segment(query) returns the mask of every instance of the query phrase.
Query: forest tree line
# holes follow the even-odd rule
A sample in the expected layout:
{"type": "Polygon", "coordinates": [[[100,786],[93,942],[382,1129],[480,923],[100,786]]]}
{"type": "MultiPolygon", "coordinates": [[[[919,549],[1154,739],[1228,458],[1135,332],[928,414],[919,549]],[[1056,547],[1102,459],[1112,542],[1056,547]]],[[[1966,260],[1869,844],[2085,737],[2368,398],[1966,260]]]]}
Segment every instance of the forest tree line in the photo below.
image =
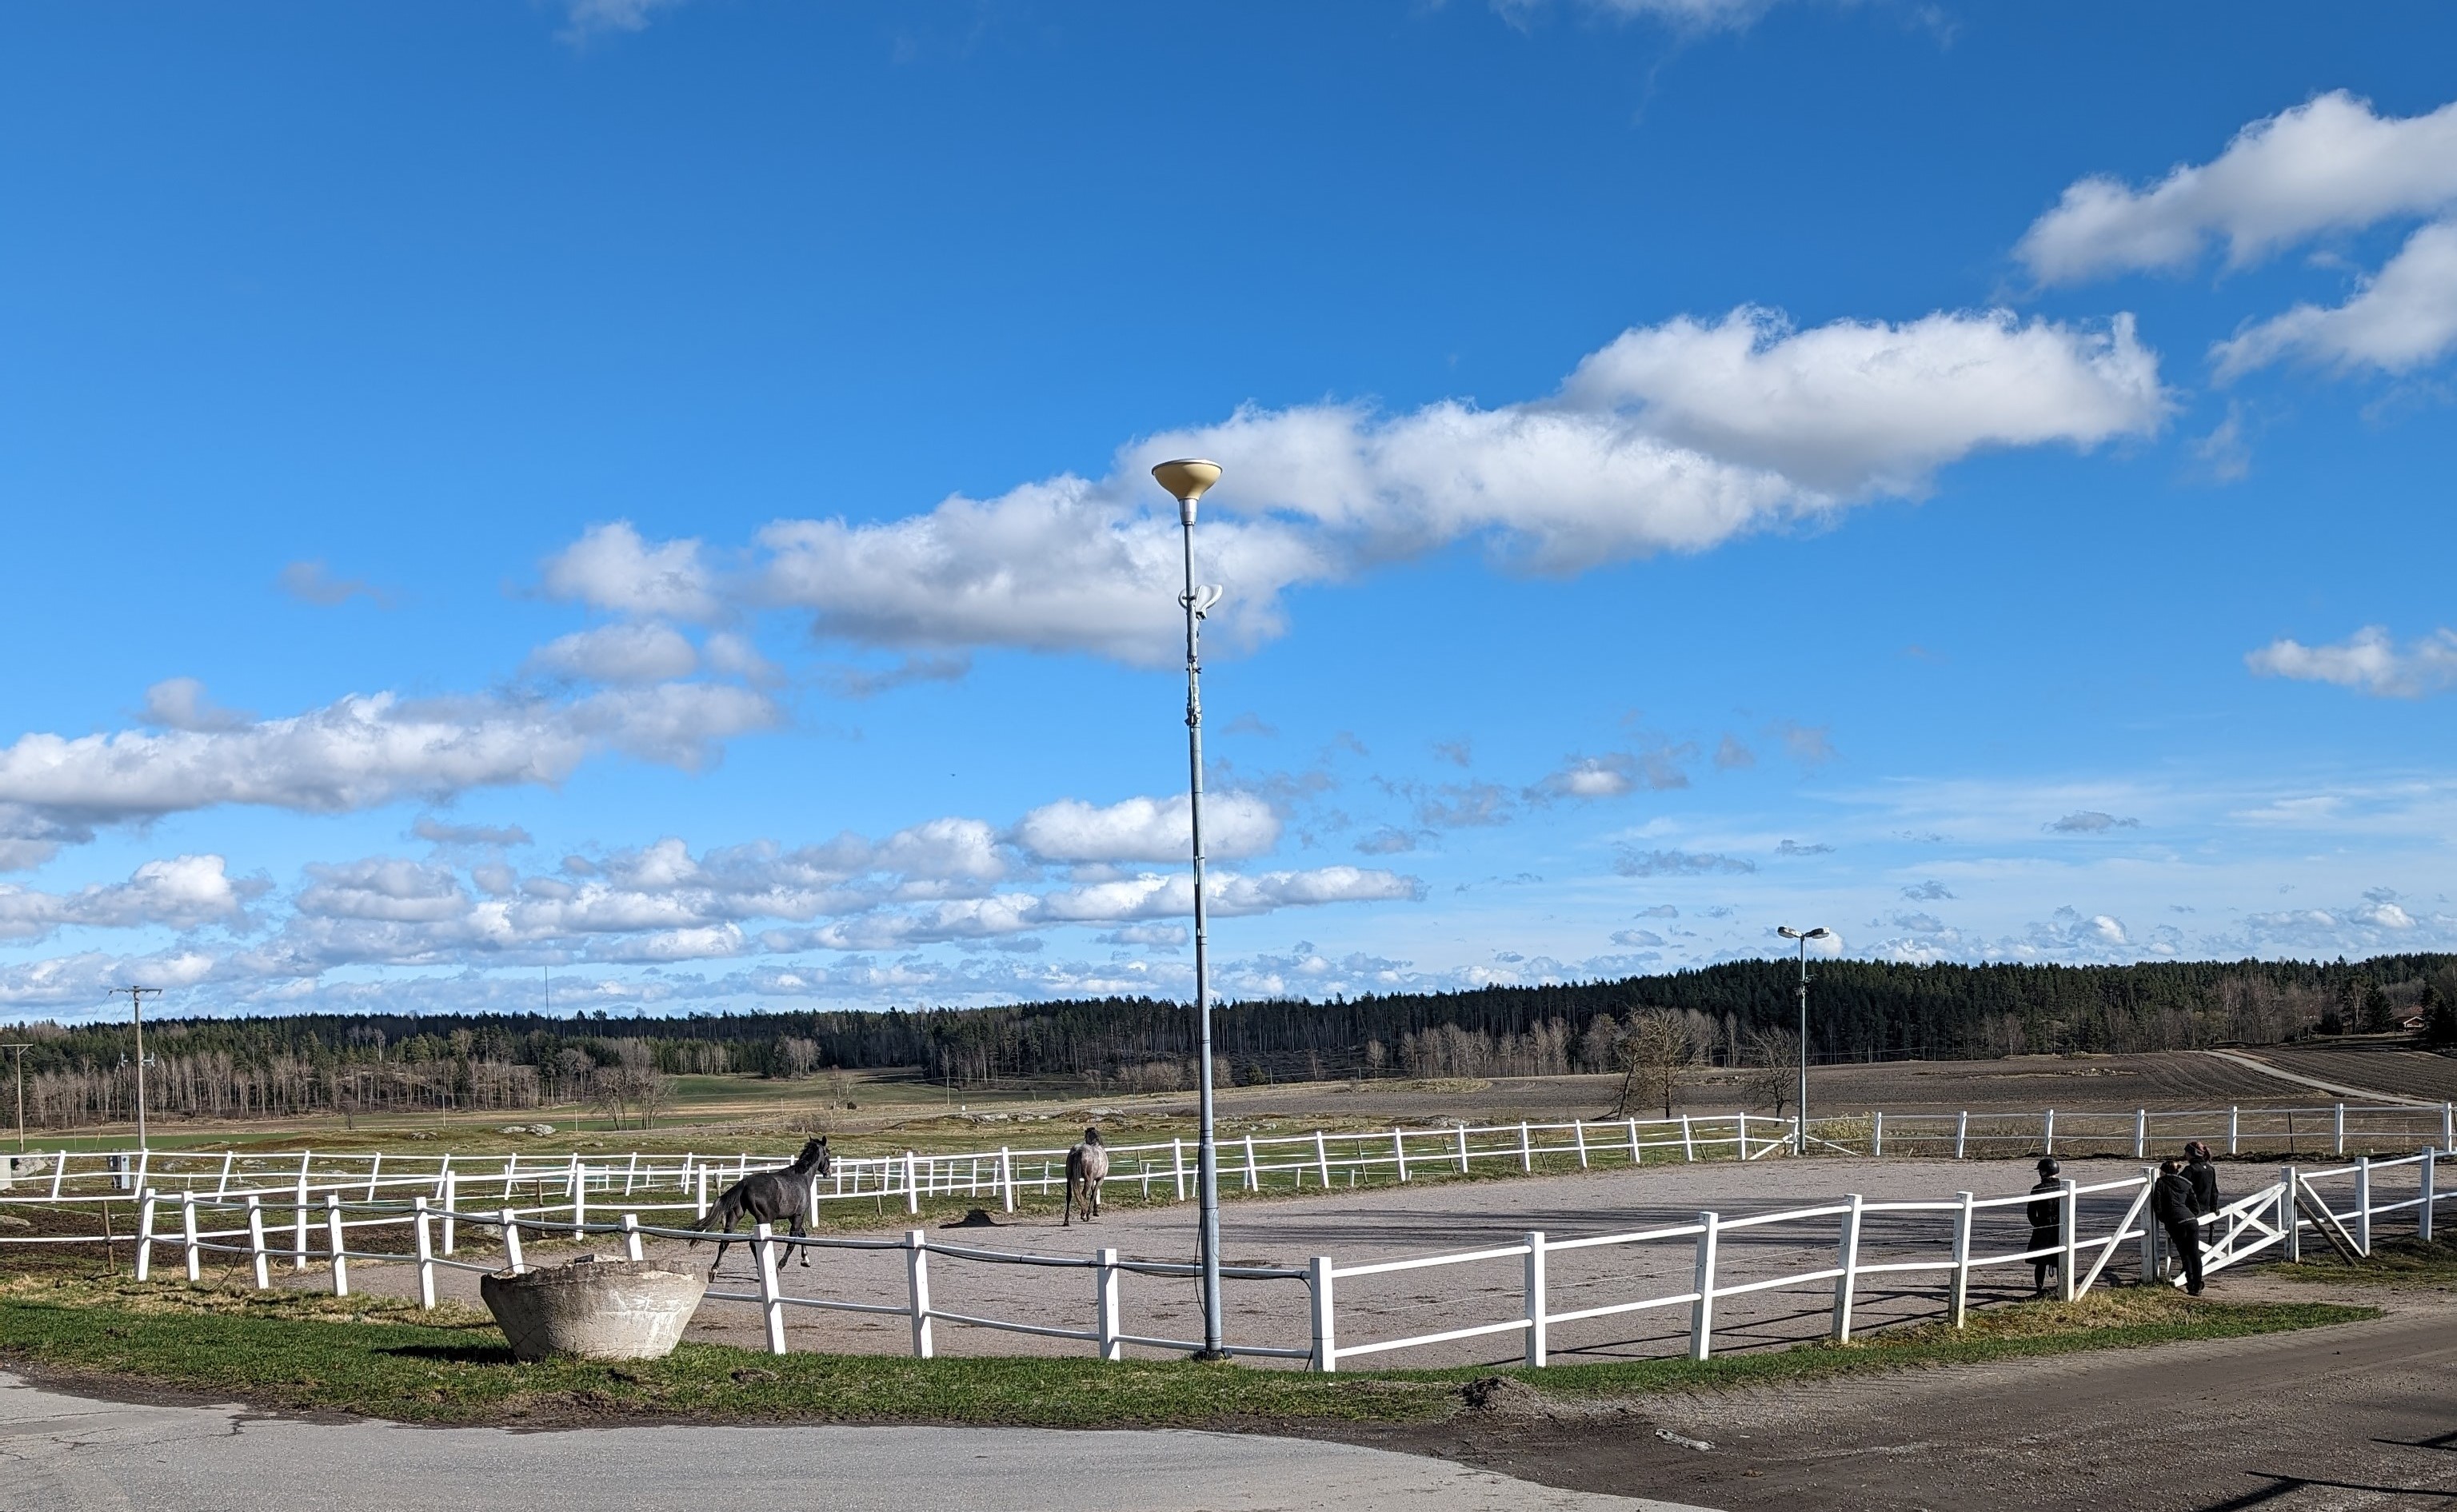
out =
{"type": "MultiPolygon", "coordinates": [[[[674,1076],[736,1073],[796,1079],[834,1070],[908,1069],[957,1087],[1063,1078],[1094,1090],[1164,1091],[1191,1081],[1195,1034],[1186,1005],[1139,997],[954,1009],[796,1011],[661,1017],[361,1014],[164,1020],[147,1025],[148,1111],[160,1116],[237,1117],[414,1110],[511,1112],[579,1102],[622,1116],[652,1117],[672,1096],[674,1076]]],[[[2457,1045],[2457,955],[2412,953],[2353,962],[2158,962],[2127,966],[1902,965],[1848,960],[1812,965],[1810,1053],[1821,1060],[2168,1050],[2393,1030],[2419,1016],[2426,1041],[2457,1045]]],[[[1760,959],[1610,982],[1224,1005],[1214,1019],[1219,1068],[1237,1082],[1388,1075],[1480,1076],[1620,1070],[1640,1023],[1676,1015],[1697,1059],[1744,1066],[1796,1020],[1796,964],[1760,959]]],[[[56,1127],[133,1116],[135,1081],[125,1023],[21,1025],[28,1125],[56,1127]]]]}

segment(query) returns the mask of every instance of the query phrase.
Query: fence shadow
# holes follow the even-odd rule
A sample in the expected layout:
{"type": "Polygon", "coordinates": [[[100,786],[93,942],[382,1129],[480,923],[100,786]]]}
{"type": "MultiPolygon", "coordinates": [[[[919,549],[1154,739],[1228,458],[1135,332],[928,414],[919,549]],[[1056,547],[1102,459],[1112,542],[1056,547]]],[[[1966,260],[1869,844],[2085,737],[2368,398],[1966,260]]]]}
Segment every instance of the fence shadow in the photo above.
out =
{"type": "Polygon", "coordinates": [[[510,1346],[504,1344],[466,1344],[463,1345],[408,1345],[381,1349],[378,1353],[397,1358],[443,1363],[478,1364],[508,1364],[516,1362],[510,1346]]]}

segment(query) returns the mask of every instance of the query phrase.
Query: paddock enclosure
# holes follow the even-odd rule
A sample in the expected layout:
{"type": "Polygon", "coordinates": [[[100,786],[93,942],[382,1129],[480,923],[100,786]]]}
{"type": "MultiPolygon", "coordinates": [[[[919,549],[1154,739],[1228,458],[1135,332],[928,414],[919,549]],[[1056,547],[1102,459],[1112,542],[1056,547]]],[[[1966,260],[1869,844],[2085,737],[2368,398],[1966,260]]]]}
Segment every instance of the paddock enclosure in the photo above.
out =
{"type": "MultiPolygon", "coordinates": [[[[2431,1234],[2449,1144],[2450,1107],[2419,1103],[2173,1111],[1871,1114],[1812,1122],[1805,1159],[1788,1122],[1749,1114],[1421,1129],[1229,1141],[1222,1146],[1227,1338],[1249,1359],[1321,1369],[1711,1355],[1936,1319],[2030,1293],[2034,1261],[2054,1260],[2062,1289],[2158,1278],[2158,1241],[2143,1217],[2149,1156],[2198,1136],[2221,1154],[2228,1204],[2208,1234],[2214,1269],[2314,1244],[2366,1252],[2378,1235],[2431,1234]],[[2031,1157],[2052,1148],[2065,1162],[2063,1244],[2030,1252],[2031,1157]]],[[[1069,1230],[1033,1209],[1054,1205],[1063,1153],[1022,1150],[842,1158],[816,1189],[821,1213],[862,1214],[872,1232],[752,1236],[710,1291],[691,1336],[766,1348],[947,1355],[1181,1352],[1201,1336],[1193,1275],[1190,1143],[1112,1146],[1111,1193],[1147,1198],[1069,1230]]],[[[0,1208],[63,1214],[116,1199],[138,1274],[473,1300],[478,1273],[595,1250],[706,1265],[687,1228],[726,1182],[783,1159],[736,1154],[527,1162],[514,1156],[125,1154],[15,1158],[0,1208]]],[[[96,1243],[97,1235],[7,1235],[12,1243],[96,1243]]]]}

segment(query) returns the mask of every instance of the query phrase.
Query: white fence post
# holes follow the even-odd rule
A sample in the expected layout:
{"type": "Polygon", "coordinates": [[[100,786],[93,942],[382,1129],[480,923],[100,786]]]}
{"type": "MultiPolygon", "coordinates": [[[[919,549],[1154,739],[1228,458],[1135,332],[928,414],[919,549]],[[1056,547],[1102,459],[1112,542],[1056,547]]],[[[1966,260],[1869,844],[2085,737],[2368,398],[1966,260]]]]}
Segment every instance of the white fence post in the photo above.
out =
{"type": "Polygon", "coordinates": [[[1333,1294],[1334,1266],[1330,1257],[1311,1257],[1309,1269],[1309,1280],[1311,1342],[1311,1369],[1319,1373],[1334,1373],[1336,1361],[1333,1294]]]}
{"type": "Polygon", "coordinates": [[[2145,1157],[2147,1146],[2147,1109],[2137,1110],[2136,1126],[2133,1155],[2137,1160],[2145,1157]]]}
{"type": "Polygon", "coordinates": [[[918,1157],[915,1152],[908,1150],[903,1156],[903,1171],[908,1215],[918,1215],[919,1210],[919,1169],[918,1157]]]}
{"type": "Polygon", "coordinates": [[[2043,1131],[2043,1154],[2053,1156],[2054,1153],[2055,1112],[2053,1108],[2045,1109],[2043,1131]]]}
{"type": "Polygon", "coordinates": [[[1832,1318],[1832,1338],[1836,1343],[1848,1343],[1850,1338],[1857,1270],[1857,1258],[1864,1199],[1861,1194],[1851,1194],[1848,1198],[1848,1206],[1842,1218],[1838,1248],[1838,1263],[1841,1273],[1836,1279],[1832,1318]]]}
{"type": "Polygon", "coordinates": [[[441,1199],[444,1212],[442,1218],[442,1254],[448,1257],[456,1253],[457,1239],[457,1176],[449,1171],[447,1154],[446,1167],[443,1175],[441,1199]]]}
{"type": "Polygon", "coordinates": [[[341,1212],[337,1193],[327,1192],[325,1195],[325,1220],[334,1295],[339,1298],[349,1296],[348,1287],[346,1244],[341,1212]]]}
{"type": "Polygon", "coordinates": [[[2333,1104],[2334,1121],[2334,1142],[2333,1154],[2340,1156],[2344,1155],[2345,1112],[2345,1105],[2342,1100],[2333,1104]]]}
{"type": "Polygon", "coordinates": [[[1395,1128],[1392,1132],[1394,1154],[1394,1163],[1397,1179],[1401,1184],[1408,1183],[1409,1176],[1404,1147],[1404,1136],[1401,1131],[1395,1128]]]}
{"type": "Polygon", "coordinates": [[[1184,1142],[1182,1138],[1173,1137],[1171,1141],[1172,1158],[1172,1171],[1175,1200],[1183,1203],[1187,1195],[1186,1188],[1187,1173],[1184,1150],[1184,1142]]]}
{"type": "Polygon", "coordinates": [[[2457,1103],[2444,1101],[2442,1109],[2442,1120],[2441,1148],[2446,1149],[2457,1149],[2457,1103]]]}
{"type": "Polygon", "coordinates": [[[1518,1126],[1519,1143],[1523,1173],[1532,1174],[1532,1143],[1528,1122],[1522,1120],[1518,1126]]]}
{"type": "Polygon", "coordinates": [[[2301,1216],[2296,1203],[2299,1177],[2296,1166],[2287,1165],[2281,1168],[2281,1191],[2278,1219],[2280,1228],[2284,1236],[2282,1248],[2284,1260],[2289,1263],[2300,1263],[2301,1216]]]}
{"type": "Polygon", "coordinates": [[[918,1359],[931,1359],[934,1353],[931,1304],[927,1269],[928,1241],[925,1230],[914,1229],[907,1233],[909,1292],[908,1308],[914,1352],[918,1359]]]}
{"type": "Polygon", "coordinates": [[[1527,1320],[1524,1356],[1526,1365],[1532,1369],[1546,1366],[1548,1352],[1548,1335],[1545,1235],[1539,1231],[1530,1231],[1523,1236],[1527,1250],[1524,1272],[1524,1298],[1527,1320]]]}
{"type": "Polygon", "coordinates": [[[772,1226],[763,1220],[754,1225],[753,1245],[756,1259],[758,1292],[768,1352],[778,1357],[788,1353],[772,1226]]]}
{"type": "Polygon", "coordinates": [[[1697,1241],[1694,1277],[1696,1297],[1692,1307],[1690,1357],[1694,1361],[1710,1359],[1713,1319],[1713,1301],[1717,1257],[1719,1215],[1713,1212],[1702,1212],[1697,1216],[1701,1230],[1697,1241]]]}
{"type": "Polygon", "coordinates": [[[2436,1200],[2435,1151],[2427,1146],[2422,1153],[2420,1163],[2420,1189],[2421,1204],[2418,1209],[2417,1236],[2420,1242],[2427,1244],[2432,1240],[2434,1207],[2436,1200]]]}
{"type": "Polygon", "coordinates": [[[1119,1251],[1112,1248],[1096,1251],[1096,1322],[1098,1358],[1105,1361],[1123,1360],[1123,1346],[1117,1339],[1122,1331],[1121,1319],[1120,1273],[1118,1266],[1119,1251]]]}
{"type": "Polygon", "coordinates": [[[293,1271],[304,1271],[307,1263],[308,1238],[309,1155],[303,1153],[296,1180],[294,1198],[293,1243],[293,1271]]]}
{"type": "Polygon", "coordinates": [[[620,1222],[627,1260],[638,1262],[645,1258],[643,1241],[639,1230],[639,1221],[636,1212],[626,1212],[621,1216],[620,1222]]]}
{"type": "Polygon", "coordinates": [[[1012,1154],[1010,1147],[1001,1147],[999,1161],[999,1179],[1002,1200],[1002,1211],[1011,1215],[1015,1210],[1016,1202],[1012,1154]]]}
{"type": "Polygon", "coordinates": [[[587,1219],[587,1190],[588,1168],[575,1160],[571,1172],[571,1236],[575,1241],[583,1237],[587,1219]]]}
{"type": "Polygon", "coordinates": [[[2372,1248],[2371,1231],[2372,1202],[2370,1158],[2366,1155],[2357,1157],[2355,1163],[2356,1199],[2356,1225],[2354,1236],[2358,1250],[2367,1257],[2372,1248]]]}
{"type": "Polygon", "coordinates": [[[506,1206],[500,1213],[500,1221],[507,1269],[512,1274],[519,1275],[526,1271],[519,1220],[515,1210],[506,1206]]]}
{"type": "Polygon", "coordinates": [[[2228,1113],[2227,1151],[2231,1157],[2239,1154],[2240,1138],[2240,1107],[2231,1104],[2228,1113]]]}
{"type": "Polygon", "coordinates": [[[1332,1185],[1325,1134],[1318,1129],[1313,1134],[1317,1166],[1323,1188],[1327,1193],[1332,1185]]]}
{"type": "Polygon", "coordinates": [[[2076,1298],[2078,1238],[2078,1183],[2075,1178],[2067,1177],[2061,1181],[2060,1205],[2063,1248],[2059,1263],[2058,1298],[2069,1303],[2076,1298]]]}
{"type": "Polygon", "coordinates": [[[151,1255],[156,1216],[157,1194],[148,1189],[142,1195],[140,1201],[139,1228],[134,1269],[134,1278],[140,1282],[150,1279],[151,1255]]]}
{"type": "MultiPolygon", "coordinates": [[[[2145,1286],[2156,1284],[2160,1277],[2161,1265],[2160,1247],[2163,1236],[2157,1219],[2145,1212],[2142,1218],[2142,1238],[2140,1248],[2140,1283],[2145,1286]]],[[[2146,1166],[2142,1168],[2142,1180],[2151,1186],[2153,1193],[2159,1174],[2156,1167],[2146,1166]]]]}
{"type": "Polygon", "coordinates": [[[1749,1158],[1747,1144],[1747,1114],[1743,1111],[1737,1114],[1736,1144],[1737,1158],[1745,1162],[1749,1158]]]}
{"type": "Polygon", "coordinates": [[[1692,1125],[1689,1115],[1681,1115],[1682,1136],[1685,1160],[1694,1163],[1696,1158],[1692,1125]]]}
{"type": "Polygon", "coordinates": [[[1259,1173],[1253,1137],[1249,1134],[1243,1137],[1245,1160],[1245,1189],[1249,1192],[1259,1191],[1259,1173]]]}
{"type": "Polygon", "coordinates": [[[1456,1134],[1457,1162],[1460,1175],[1468,1174],[1470,1170],[1467,1125],[1463,1121],[1456,1126],[1456,1134]]]}
{"type": "Polygon", "coordinates": [[[217,1204],[225,1198],[230,1178],[236,1161],[236,1151],[227,1151],[225,1154],[217,1178],[214,1199],[217,1204]]]}
{"type": "Polygon", "coordinates": [[[1966,1322],[1975,1196],[1970,1191],[1957,1194],[1959,1201],[1952,1242],[1952,1265],[1949,1312],[1951,1327],[1962,1328],[1966,1322]]]}
{"type": "Polygon", "coordinates": [[[703,1163],[695,1168],[694,1219],[705,1219],[709,1211],[710,1169],[703,1163]]]}
{"type": "Polygon", "coordinates": [[[1574,1117],[1574,1135],[1580,1167],[1583,1170],[1589,1168],[1589,1153],[1583,1131],[1583,1121],[1574,1117]]]}
{"type": "Polygon", "coordinates": [[[1954,1159],[1960,1160],[1965,1158],[1967,1140],[1969,1114],[1966,1110],[1958,1113],[1954,1141],[1954,1159]]]}
{"type": "Polygon", "coordinates": [[[422,1309],[432,1310],[436,1304],[434,1255],[428,1200],[423,1195],[413,1198],[414,1223],[414,1246],[417,1262],[419,1298],[422,1309]]]}
{"type": "MultiPolygon", "coordinates": [[[[1631,1157],[1634,1166],[1642,1165],[1641,1146],[1637,1120],[1633,1117],[1627,1120],[1627,1128],[1631,1157]]],[[[1464,1133],[1462,1129],[1462,1142],[1464,1142],[1464,1133]]]]}
{"type": "Polygon", "coordinates": [[[367,1192],[364,1200],[371,1203],[377,1199],[382,1155],[380,1151],[370,1156],[367,1192]]]}
{"type": "Polygon", "coordinates": [[[1882,1110],[1872,1111],[1872,1157],[1882,1157],[1884,1137],[1884,1114],[1882,1110]]]}
{"type": "Polygon", "coordinates": [[[247,1195],[245,1206],[253,1277],[255,1288],[259,1291],[269,1289],[270,1281],[268,1259],[260,1200],[255,1193],[247,1195]]]}
{"type": "Polygon", "coordinates": [[[183,1267],[187,1280],[193,1283],[201,1280],[200,1262],[201,1258],[196,1213],[196,1195],[192,1189],[180,1192],[183,1248],[183,1267]]]}

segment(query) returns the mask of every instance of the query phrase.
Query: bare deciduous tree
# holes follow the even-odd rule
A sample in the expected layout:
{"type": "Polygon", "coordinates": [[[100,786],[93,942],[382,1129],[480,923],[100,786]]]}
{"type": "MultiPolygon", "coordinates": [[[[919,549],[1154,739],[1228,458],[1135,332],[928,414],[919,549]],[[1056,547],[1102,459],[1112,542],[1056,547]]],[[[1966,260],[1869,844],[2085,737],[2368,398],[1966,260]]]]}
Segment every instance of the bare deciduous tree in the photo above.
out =
{"type": "Polygon", "coordinates": [[[1664,1116],[1670,1117],[1681,1078],[1697,1064],[1697,1047],[1681,1015],[1663,1009],[1643,1009],[1633,1013],[1617,1051],[1625,1077],[1611,1116],[1625,1117],[1633,1106],[1662,1106],[1664,1116]]]}
{"type": "Polygon", "coordinates": [[[1796,1032],[1787,1028],[1772,1027],[1749,1031],[1741,1052],[1744,1066],[1743,1088],[1751,1103],[1770,1106],[1778,1118],[1794,1103],[1799,1067],[1800,1043],[1796,1032]]]}

